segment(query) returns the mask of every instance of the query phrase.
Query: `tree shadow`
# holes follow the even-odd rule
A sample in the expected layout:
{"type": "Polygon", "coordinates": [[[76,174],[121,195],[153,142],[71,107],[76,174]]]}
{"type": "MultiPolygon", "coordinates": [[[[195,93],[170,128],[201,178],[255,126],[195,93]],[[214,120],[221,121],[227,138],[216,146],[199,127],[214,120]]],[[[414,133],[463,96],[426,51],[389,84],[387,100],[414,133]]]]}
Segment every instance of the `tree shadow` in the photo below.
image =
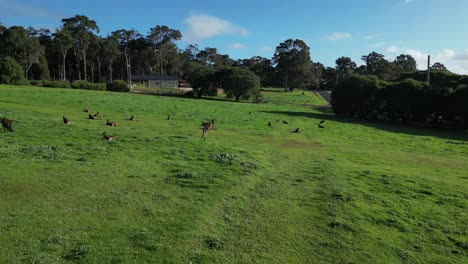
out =
{"type": "Polygon", "coordinates": [[[319,113],[309,112],[276,111],[261,111],[265,113],[285,115],[295,117],[306,117],[321,120],[331,121],[350,124],[360,125],[370,127],[389,132],[395,133],[406,134],[416,136],[432,136],[444,139],[468,141],[468,134],[460,130],[443,129],[428,127],[423,127],[411,124],[409,125],[404,125],[396,122],[386,121],[363,120],[356,118],[342,117],[334,115],[332,110],[330,108],[322,107],[317,107],[313,109],[319,113]]]}

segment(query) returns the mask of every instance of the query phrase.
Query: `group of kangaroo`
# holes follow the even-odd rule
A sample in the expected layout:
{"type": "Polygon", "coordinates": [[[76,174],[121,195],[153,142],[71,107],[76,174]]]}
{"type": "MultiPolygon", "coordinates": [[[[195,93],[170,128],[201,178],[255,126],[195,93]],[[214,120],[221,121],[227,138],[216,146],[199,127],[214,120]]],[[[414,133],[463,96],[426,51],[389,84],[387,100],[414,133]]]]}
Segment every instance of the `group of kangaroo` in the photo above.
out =
{"type": "MultiPolygon", "coordinates": [[[[82,111],[89,113],[88,115],[88,119],[99,120],[103,119],[102,118],[99,111],[97,113],[93,114],[91,110],[86,108],[82,111]]],[[[112,135],[108,135],[105,131],[103,134],[102,132],[103,139],[110,141],[116,139],[116,137],[112,135]]],[[[106,120],[106,126],[117,127],[118,125],[118,123],[112,121],[106,120]]],[[[64,116],[63,117],[63,121],[65,125],[69,125],[72,124],[72,121],[64,116]]],[[[136,121],[136,118],[133,114],[128,120],[132,121],[136,121]]]]}
{"type": "MultiPolygon", "coordinates": [[[[206,141],[206,137],[209,130],[213,129],[215,120],[213,119],[212,118],[211,122],[202,122],[203,131],[202,134],[202,138],[206,141]]],[[[89,113],[88,118],[91,119],[98,120],[102,119],[102,117],[98,111],[96,114],[92,114],[91,110],[89,109],[84,109],[83,112],[85,112],[89,113]]],[[[114,140],[117,138],[116,137],[112,135],[108,135],[105,131],[102,135],[104,140],[105,139],[111,141],[109,140],[114,140]]],[[[118,126],[118,123],[111,121],[107,120],[106,123],[107,126],[116,127],[118,126]]],[[[72,121],[64,116],[63,117],[63,121],[65,125],[69,125],[72,124],[72,121]]],[[[136,121],[136,118],[133,114],[128,120],[132,121],[136,121]]],[[[168,120],[172,120],[172,116],[170,119],[168,116],[168,120]]],[[[2,123],[3,125],[3,120],[2,123]]]]}

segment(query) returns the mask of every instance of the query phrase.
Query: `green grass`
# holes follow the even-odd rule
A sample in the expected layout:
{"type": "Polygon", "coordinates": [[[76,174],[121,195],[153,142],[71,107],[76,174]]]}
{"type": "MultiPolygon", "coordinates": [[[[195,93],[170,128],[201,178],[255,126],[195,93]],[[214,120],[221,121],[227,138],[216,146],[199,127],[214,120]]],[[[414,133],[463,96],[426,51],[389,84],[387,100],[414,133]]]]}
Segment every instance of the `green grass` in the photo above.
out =
{"type": "Polygon", "coordinates": [[[91,263],[389,263],[468,263],[467,213],[468,135],[459,133],[337,118],[326,109],[313,107],[326,104],[311,92],[282,93],[270,88],[262,92],[269,103],[262,104],[79,90],[0,86],[0,114],[14,120],[14,133],[0,133],[0,263],[55,263],[68,262],[91,263]],[[201,121],[215,118],[215,129],[209,132],[206,141],[201,140],[201,121]],[[88,120],[82,108],[90,108],[103,114],[103,120],[88,120]],[[118,136],[116,141],[104,141],[102,132],[118,136]],[[120,123],[118,127],[105,127],[105,119],[120,123]],[[62,114],[74,121],[69,127],[62,123],[62,114]],[[317,128],[318,120],[326,120],[324,129],[317,128]],[[304,131],[300,134],[290,133],[296,127],[304,131]],[[126,121],[133,114],[138,118],[136,122],[126,121]],[[175,120],[166,120],[171,113],[175,120]]]}

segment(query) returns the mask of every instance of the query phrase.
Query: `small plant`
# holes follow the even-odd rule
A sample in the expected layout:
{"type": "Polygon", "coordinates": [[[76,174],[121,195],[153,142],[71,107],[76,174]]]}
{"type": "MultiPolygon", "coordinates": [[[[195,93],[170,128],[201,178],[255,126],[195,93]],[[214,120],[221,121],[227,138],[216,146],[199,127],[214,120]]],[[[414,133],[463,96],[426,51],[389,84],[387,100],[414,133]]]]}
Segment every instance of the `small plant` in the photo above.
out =
{"type": "Polygon", "coordinates": [[[130,89],[125,81],[121,80],[115,80],[111,83],[107,84],[107,89],[108,91],[125,92],[129,92],[130,90],[130,89]]]}
{"type": "Polygon", "coordinates": [[[94,83],[83,80],[76,80],[71,84],[72,88],[77,89],[96,90],[106,90],[106,84],[100,83],[94,83]]]}
{"type": "Polygon", "coordinates": [[[45,81],[43,85],[43,87],[58,88],[71,88],[71,83],[67,80],[62,80],[58,81],[59,80],[55,81],[45,81]]]}

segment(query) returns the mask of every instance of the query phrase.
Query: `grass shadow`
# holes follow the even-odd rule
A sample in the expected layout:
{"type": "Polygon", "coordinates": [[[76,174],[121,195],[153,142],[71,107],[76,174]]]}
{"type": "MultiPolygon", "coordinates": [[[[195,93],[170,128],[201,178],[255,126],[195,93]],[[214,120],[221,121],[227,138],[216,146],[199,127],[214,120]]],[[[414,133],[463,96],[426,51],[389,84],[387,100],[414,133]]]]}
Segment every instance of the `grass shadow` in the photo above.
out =
{"type": "Polygon", "coordinates": [[[333,121],[343,123],[361,125],[382,130],[389,132],[407,134],[415,136],[432,136],[445,139],[468,141],[468,135],[459,130],[454,130],[440,129],[428,127],[423,127],[415,125],[404,125],[394,122],[386,121],[363,120],[355,118],[341,117],[334,115],[332,109],[325,107],[317,107],[313,109],[319,113],[309,112],[274,111],[261,111],[265,113],[285,115],[295,117],[305,117],[323,120],[333,121]]]}

